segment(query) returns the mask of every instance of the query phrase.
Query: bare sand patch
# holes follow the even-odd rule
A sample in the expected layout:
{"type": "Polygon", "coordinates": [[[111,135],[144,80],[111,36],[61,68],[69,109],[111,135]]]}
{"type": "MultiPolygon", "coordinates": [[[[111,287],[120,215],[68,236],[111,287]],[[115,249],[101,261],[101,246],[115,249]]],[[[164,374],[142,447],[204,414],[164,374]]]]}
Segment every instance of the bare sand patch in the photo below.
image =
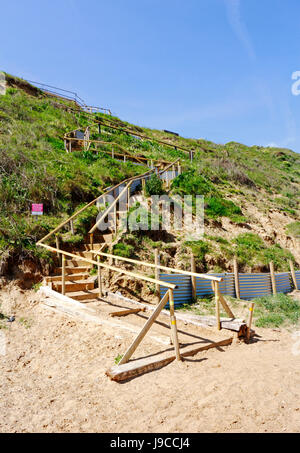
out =
{"type": "MultiPolygon", "coordinates": [[[[174,362],[164,368],[144,375],[122,384],[111,381],[104,372],[114,364],[114,359],[133,339],[134,333],[72,319],[65,315],[46,310],[39,302],[39,296],[33,291],[22,292],[11,286],[0,291],[1,312],[7,315],[16,313],[16,321],[4,330],[7,341],[6,356],[0,356],[0,432],[7,432],[238,432],[300,432],[300,355],[294,355],[292,351],[297,352],[296,341],[291,332],[267,329],[256,329],[261,338],[249,346],[243,343],[203,352],[180,363],[174,362]]],[[[155,349],[161,350],[164,345],[154,345],[147,337],[137,350],[137,356],[151,354],[155,349]]]]}

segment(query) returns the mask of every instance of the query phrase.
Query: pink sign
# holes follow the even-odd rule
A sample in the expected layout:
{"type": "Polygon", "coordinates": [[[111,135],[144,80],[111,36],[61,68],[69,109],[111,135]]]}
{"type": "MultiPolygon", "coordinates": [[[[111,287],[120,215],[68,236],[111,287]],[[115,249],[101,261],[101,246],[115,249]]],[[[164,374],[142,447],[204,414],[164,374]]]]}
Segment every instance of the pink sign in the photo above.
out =
{"type": "Polygon", "coordinates": [[[43,215],[43,204],[40,204],[32,203],[32,215],[43,215]]]}

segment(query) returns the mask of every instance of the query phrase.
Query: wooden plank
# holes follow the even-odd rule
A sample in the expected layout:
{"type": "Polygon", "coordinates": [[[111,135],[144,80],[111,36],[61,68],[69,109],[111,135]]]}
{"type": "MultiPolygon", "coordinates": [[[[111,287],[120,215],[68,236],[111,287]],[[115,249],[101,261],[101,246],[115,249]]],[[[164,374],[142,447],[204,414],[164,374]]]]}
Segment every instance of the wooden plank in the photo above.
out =
{"type": "MultiPolygon", "coordinates": [[[[144,359],[135,360],[121,365],[115,366],[106,371],[106,375],[112,380],[119,382],[133,378],[148,372],[156,370],[165,366],[172,362],[176,359],[176,354],[170,355],[162,354],[161,356],[157,356],[144,359]]],[[[200,352],[214,348],[225,346],[232,344],[233,338],[232,337],[213,343],[213,342],[203,346],[199,346],[195,348],[185,351],[180,352],[181,357],[186,357],[193,356],[200,352]]]]}
{"type": "Polygon", "coordinates": [[[127,350],[119,363],[119,365],[126,363],[135,351],[138,346],[149,330],[159,315],[163,308],[166,304],[169,298],[169,294],[168,290],[162,299],[139,333],[127,350]]]}
{"type": "Polygon", "coordinates": [[[108,313],[113,317],[118,316],[118,317],[125,316],[129,314],[133,314],[141,312],[145,312],[146,308],[144,307],[140,307],[142,308],[132,309],[125,310],[113,312],[108,313]]]}

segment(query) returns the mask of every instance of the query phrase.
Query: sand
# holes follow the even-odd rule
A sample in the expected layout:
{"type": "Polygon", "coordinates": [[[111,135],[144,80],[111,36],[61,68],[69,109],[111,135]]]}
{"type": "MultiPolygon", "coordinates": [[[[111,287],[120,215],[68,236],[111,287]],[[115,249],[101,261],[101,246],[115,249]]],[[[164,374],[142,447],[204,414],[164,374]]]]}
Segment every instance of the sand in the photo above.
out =
{"type": "MultiPolygon", "coordinates": [[[[127,347],[135,335],[131,332],[70,318],[66,315],[50,311],[41,304],[40,296],[31,291],[21,292],[12,286],[0,291],[1,312],[7,315],[16,313],[16,320],[5,332],[7,343],[6,356],[0,355],[0,432],[179,432],[300,432],[300,343],[294,332],[266,329],[256,329],[259,336],[253,344],[238,343],[220,350],[214,349],[201,353],[180,363],[174,362],[166,367],[121,384],[111,381],[104,372],[114,364],[114,358],[127,347]]],[[[163,350],[166,346],[152,343],[147,337],[136,352],[136,357],[146,355],[155,350],[163,350]]]]}

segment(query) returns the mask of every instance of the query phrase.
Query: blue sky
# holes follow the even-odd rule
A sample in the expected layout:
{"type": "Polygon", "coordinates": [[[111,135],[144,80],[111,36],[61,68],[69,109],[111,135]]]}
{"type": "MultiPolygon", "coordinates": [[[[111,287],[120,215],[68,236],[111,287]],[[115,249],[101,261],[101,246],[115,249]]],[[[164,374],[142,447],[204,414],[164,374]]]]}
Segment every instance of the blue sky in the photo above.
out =
{"type": "Polygon", "coordinates": [[[25,78],[51,84],[77,92],[88,104],[109,107],[115,115],[133,123],[154,128],[174,130],[187,137],[205,138],[222,144],[232,140],[251,145],[278,145],[300,152],[300,96],[292,96],[292,73],[300,69],[300,0],[292,0],[86,0],[13,1],[1,2],[0,55],[0,69],[25,78]]]}

